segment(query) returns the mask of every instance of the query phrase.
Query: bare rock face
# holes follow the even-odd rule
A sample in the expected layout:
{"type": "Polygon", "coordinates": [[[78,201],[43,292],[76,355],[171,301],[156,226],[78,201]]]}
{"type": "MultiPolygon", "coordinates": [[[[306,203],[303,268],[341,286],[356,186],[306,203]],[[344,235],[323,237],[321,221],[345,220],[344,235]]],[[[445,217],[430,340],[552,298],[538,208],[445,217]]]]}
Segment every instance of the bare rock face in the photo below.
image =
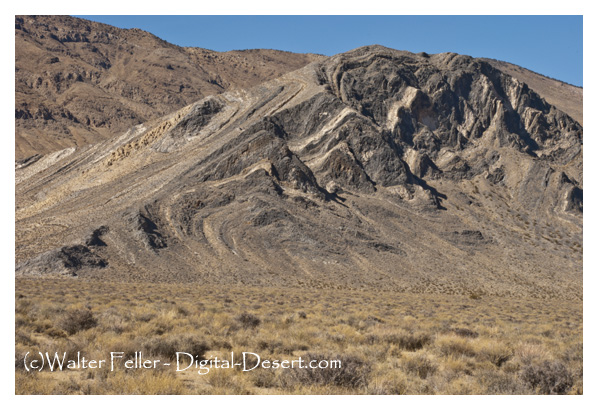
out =
{"type": "Polygon", "coordinates": [[[82,244],[74,244],[60,247],[42,254],[33,259],[27,260],[17,265],[16,270],[25,275],[40,276],[56,274],[77,277],[82,270],[91,269],[101,269],[106,267],[109,263],[99,254],[100,247],[105,247],[106,244],[101,237],[108,232],[108,227],[103,226],[94,230],[82,244]]]}
{"type": "Polygon", "coordinates": [[[17,275],[33,275],[39,257],[61,259],[55,254],[44,254],[61,244],[74,244],[95,226],[111,227],[101,238],[104,267],[87,264],[83,277],[129,280],[193,281],[330,288],[365,288],[419,292],[477,293],[582,299],[582,126],[539,96],[526,85],[481,60],[455,54],[417,55],[371,45],[322,60],[252,89],[207,97],[170,115],[139,126],[111,140],[88,147],[27,160],[17,166],[17,275]]]}
{"type": "Polygon", "coordinates": [[[521,82],[525,83],[542,97],[550,104],[567,114],[582,125],[583,123],[583,88],[565,83],[561,81],[543,76],[519,66],[506,62],[490,59],[481,59],[487,62],[500,71],[515,78],[521,82]]]}

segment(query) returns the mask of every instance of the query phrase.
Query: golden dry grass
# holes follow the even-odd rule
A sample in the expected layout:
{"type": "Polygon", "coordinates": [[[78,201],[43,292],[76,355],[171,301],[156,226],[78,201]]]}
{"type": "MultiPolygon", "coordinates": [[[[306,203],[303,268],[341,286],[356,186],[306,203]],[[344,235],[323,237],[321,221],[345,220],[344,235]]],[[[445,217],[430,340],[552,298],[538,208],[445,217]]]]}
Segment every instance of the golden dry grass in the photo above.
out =
{"type": "Polygon", "coordinates": [[[582,393],[582,302],[482,297],[476,300],[465,296],[258,288],[90,282],[67,280],[16,279],[16,394],[417,394],[489,394],[582,393]],[[111,351],[122,351],[130,355],[141,350],[145,357],[167,361],[177,351],[204,353],[205,358],[247,351],[257,353],[264,359],[294,359],[298,357],[341,358],[346,369],[342,372],[265,369],[244,372],[239,369],[214,369],[200,376],[195,369],[177,373],[174,369],[142,370],[78,370],[58,372],[27,372],[23,367],[23,356],[28,351],[66,352],[73,359],[78,351],[90,359],[106,359],[111,351]]]}

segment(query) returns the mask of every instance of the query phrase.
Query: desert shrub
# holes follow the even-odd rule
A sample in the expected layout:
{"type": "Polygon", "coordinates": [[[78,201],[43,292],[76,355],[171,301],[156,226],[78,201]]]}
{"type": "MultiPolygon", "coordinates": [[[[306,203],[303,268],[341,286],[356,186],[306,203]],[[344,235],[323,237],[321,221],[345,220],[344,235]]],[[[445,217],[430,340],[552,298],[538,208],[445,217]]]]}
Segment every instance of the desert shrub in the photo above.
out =
{"type": "Polygon", "coordinates": [[[227,370],[211,370],[206,376],[206,380],[210,386],[210,390],[205,392],[200,391],[201,394],[232,395],[245,395],[253,393],[247,385],[247,381],[231,372],[227,372],[227,370]]]}
{"type": "Polygon", "coordinates": [[[562,354],[562,359],[567,362],[574,361],[578,361],[583,362],[583,343],[577,343],[567,347],[562,354]]]}
{"type": "Polygon", "coordinates": [[[409,391],[409,383],[407,378],[404,374],[396,372],[392,372],[374,379],[368,386],[367,394],[372,395],[406,395],[409,391]]]}
{"type": "Polygon", "coordinates": [[[373,345],[378,344],[381,339],[378,334],[371,334],[373,333],[365,335],[363,340],[365,344],[369,345],[373,345]]]}
{"type": "MultiPolygon", "coordinates": [[[[110,374],[110,377],[96,384],[90,384],[89,392],[82,392],[96,395],[101,394],[157,395],[188,394],[184,381],[178,378],[173,378],[172,373],[161,371],[159,367],[157,370],[118,371],[110,374]]],[[[65,391],[60,392],[62,395],[65,391]]]]}
{"type": "Polygon", "coordinates": [[[400,349],[408,351],[415,351],[421,349],[431,341],[431,336],[427,334],[423,333],[410,333],[404,332],[402,333],[392,334],[384,336],[384,341],[390,344],[396,344],[400,349]]]}
{"type": "Polygon", "coordinates": [[[410,355],[405,358],[401,367],[407,372],[418,375],[421,379],[425,379],[432,375],[437,371],[438,367],[437,363],[428,355],[423,353],[419,353],[410,355]]]}
{"type": "Polygon", "coordinates": [[[298,385],[311,386],[317,386],[332,385],[347,388],[358,388],[368,386],[368,380],[371,370],[371,365],[360,358],[356,356],[347,354],[339,355],[328,355],[308,353],[301,358],[305,361],[306,368],[290,368],[281,371],[280,378],[280,385],[286,388],[293,388],[298,385]],[[326,359],[330,365],[332,361],[337,360],[342,364],[337,368],[330,367],[324,368],[311,368],[306,365],[313,361],[319,362],[326,359]]]}
{"type": "Polygon", "coordinates": [[[541,394],[565,394],[569,391],[573,384],[573,378],[570,372],[564,364],[558,361],[545,361],[539,365],[531,364],[524,367],[520,374],[520,378],[527,384],[541,394]]]}
{"type": "Polygon", "coordinates": [[[515,395],[530,394],[527,387],[520,382],[516,375],[511,375],[496,369],[494,370],[481,370],[476,373],[476,377],[477,379],[485,389],[485,394],[500,395],[515,395]]]}
{"type": "Polygon", "coordinates": [[[186,317],[189,315],[189,311],[186,308],[179,305],[179,306],[176,307],[177,314],[182,315],[180,316],[186,317]]]}
{"type": "Polygon", "coordinates": [[[70,335],[74,334],[82,330],[86,330],[94,327],[97,325],[97,321],[90,310],[86,309],[78,309],[65,312],[58,320],[58,326],[70,335]]]}
{"type": "Polygon", "coordinates": [[[244,328],[256,328],[261,322],[260,317],[259,319],[256,315],[249,313],[243,313],[235,317],[235,320],[244,328]]]}
{"type": "Polygon", "coordinates": [[[380,324],[385,323],[385,321],[375,316],[369,315],[365,320],[373,323],[380,324]]]}
{"type": "Polygon", "coordinates": [[[284,322],[286,323],[284,324],[291,324],[295,322],[296,320],[301,319],[307,319],[307,314],[303,311],[299,311],[299,312],[292,314],[285,318],[284,322]]]}
{"type": "Polygon", "coordinates": [[[292,355],[297,351],[305,351],[309,350],[310,347],[306,345],[299,342],[292,341],[288,342],[289,341],[285,341],[281,343],[281,345],[276,347],[277,352],[288,355],[292,355]]]}
{"type": "Polygon", "coordinates": [[[139,314],[136,318],[137,321],[144,322],[148,322],[155,318],[157,314],[153,313],[149,312],[150,313],[143,313],[139,314]]]}
{"type": "Polygon", "coordinates": [[[24,370],[25,368],[25,364],[24,359],[26,354],[28,350],[24,349],[25,348],[21,349],[20,350],[18,346],[15,350],[15,369],[18,370],[24,370]]]}
{"type": "Polygon", "coordinates": [[[17,328],[22,327],[28,325],[31,321],[26,315],[18,313],[16,313],[15,316],[15,327],[17,328]]]}
{"type": "Polygon", "coordinates": [[[257,344],[258,349],[263,351],[267,351],[271,353],[272,354],[276,351],[281,349],[283,347],[283,343],[279,341],[273,341],[259,340],[257,344]]]}
{"type": "Polygon", "coordinates": [[[478,358],[489,361],[495,365],[499,367],[509,360],[513,355],[513,351],[508,347],[500,343],[496,342],[490,342],[482,346],[477,354],[478,358]]]}
{"type": "Polygon", "coordinates": [[[67,335],[63,330],[55,328],[56,327],[49,327],[45,332],[45,334],[51,337],[56,338],[65,338],[68,336],[67,335]]]}
{"type": "Polygon", "coordinates": [[[52,328],[54,324],[51,320],[47,319],[38,319],[33,325],[32,323],[33,330],[37,333],[45,333],[48,329],[52,328]]]}
{"type": "Polygon", "coordinates": [[[145,342],[143,346],[144,351],[148,351],[149,354],[157,356],[162,356],[167,358],[172,359],[176,357],[176,352],[183,351],[176,345],[176,340],[172,338],[166,338],[154,337],[145,342]]]}
{"type": "Polygon", "coordinates": [[[37,343],[37,341],[30,333],[23,330],[17,330],[15,333],[15,341],[17,344],[20,343],[27,345],[33,345],[37,343]]]}
{"type": "Polygon", "coordinates": [[[203,358],[205,353],[209,350],[208,345],[194,336],[187,336],[182,338],[180,345],[183,351],[190,353],[194,355],[198,355],[201,358],[203,358]]]}
{"type": "Polygon", "coordinates": [[[176,357],[176,352],[186,352],[203,359],[204,355],[209,348],[204,342],[193,336],[172,335],[167,337],[154,337],[147,340],[142,344],[143,349],[152,355],[166,357],[164,358],[175,359],[176,357]]]}
{"type": "Polygon", "coordinates": [[[268,370],[261,368],[257,368],[259,369],[253,370],[250,374],[250,379],[252,383],[255,387],[264,388],[271,388],[276,386],[275,381],[275,374],[272,370],[268,370]]]}
{"type": "Polygon", "coordinates": [[[550,353],[544,346],[540,344],[525,343],[521,343],[516,346],[515,353],[516,358],[523,364],[526,365],[532,364],[534,362],[541,362],[541,360],[549,360],[552,358],[550,353]]]}
{"type": "Polygon", "coordinates": [[[437,339],[437,344],[442,354],[446,356],[450,356],[452,355],[459,356],[469,356],[471,357],[475,355],[475,351],[471,343],[467,340],[461,337],[446,336],[437,339]]]}
{"type": "Polygon", "coordinates": [[[130,323],[131,319],[130,315],[126,314],[118,310],[114,307],[112,307],[102,313],[100,319],[100,325],[102,330],[111,331],[117,334],[121,334],[130,328],[130,323]]]}
{"type": "Polygon", "coordinates": [[[457,335],[462,337],[471,338],[476,338],[480,335],[478,333],[469,329],[465,328],[455,328],[450,331],[452,331],[457,335]]]}

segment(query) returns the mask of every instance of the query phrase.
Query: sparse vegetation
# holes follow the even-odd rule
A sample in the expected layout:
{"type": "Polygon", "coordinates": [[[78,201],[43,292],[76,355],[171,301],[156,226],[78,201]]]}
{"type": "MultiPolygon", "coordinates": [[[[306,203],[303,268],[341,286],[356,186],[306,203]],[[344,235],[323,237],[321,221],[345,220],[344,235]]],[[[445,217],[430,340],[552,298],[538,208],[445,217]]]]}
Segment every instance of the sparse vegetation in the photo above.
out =
{"type": "Polygon", "coordinates": [[[114,284],[66,280],[16,279],[16,393],[21,394],[380,394],[582,394],[582,306],[580,302],[489,297],[474,301],[467,296],[345,291],[341,295],[319,290],[143,284],[118,284],[120,294],[114,294],[114,284]],[[264,360],[341,360],[342,368],[312,369],[256,369],[247,373],[239,369],[213,369],[204,376],[192,367],[182,373],[170,368],[117,370],[111,372],[106,369],[71,370],[62,372],[26,372],[22,358],[28,352],[64,352],[66,360],[77,360],[79,354],[89,359],[106,359],[111,351],[124,353],[123,361],[134,359],[136,352],[142,352],[144,358],[173,362],[177,351],[192,353],[199,359],[242,355],[243,351],[256,353],[264,360]]]}

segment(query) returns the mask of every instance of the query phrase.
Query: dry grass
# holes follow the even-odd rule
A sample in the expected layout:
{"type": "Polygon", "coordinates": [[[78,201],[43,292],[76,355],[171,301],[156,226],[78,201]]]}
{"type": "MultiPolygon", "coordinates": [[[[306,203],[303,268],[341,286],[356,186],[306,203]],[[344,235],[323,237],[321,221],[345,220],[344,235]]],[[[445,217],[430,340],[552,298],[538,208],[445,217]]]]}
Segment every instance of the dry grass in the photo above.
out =
{"type": "Polygon", "coordinates": [[[21,394],[359,394],[582,394],[582,304],[578,302],[528,299],[524,301],[486,297],[475,301],[466,296],[356,292],[332,292],[323,290],[226,287],[187,285],[120,284],[71,280],[38,280],[16,279],[16,393],[21,394]],[[55,372],[26,372],[22,361],[26,351],[65,352],[67,358],[76,360],[78,351],[88,359],[107,359],[112,351],[124,352],[127,358],[133,358],[136,351],[142,351],[144,358],[174,361],[176,351],[193,353],[200,358],[223,357],[248,351],[270,360],[317,359],[341,359],[343,369],[257,369],[247,373],[238,369],[214,369],[202,376],[193,367],[184,372],[175,372],[174,367],[151,370],[102,369],[55,372]]]}

